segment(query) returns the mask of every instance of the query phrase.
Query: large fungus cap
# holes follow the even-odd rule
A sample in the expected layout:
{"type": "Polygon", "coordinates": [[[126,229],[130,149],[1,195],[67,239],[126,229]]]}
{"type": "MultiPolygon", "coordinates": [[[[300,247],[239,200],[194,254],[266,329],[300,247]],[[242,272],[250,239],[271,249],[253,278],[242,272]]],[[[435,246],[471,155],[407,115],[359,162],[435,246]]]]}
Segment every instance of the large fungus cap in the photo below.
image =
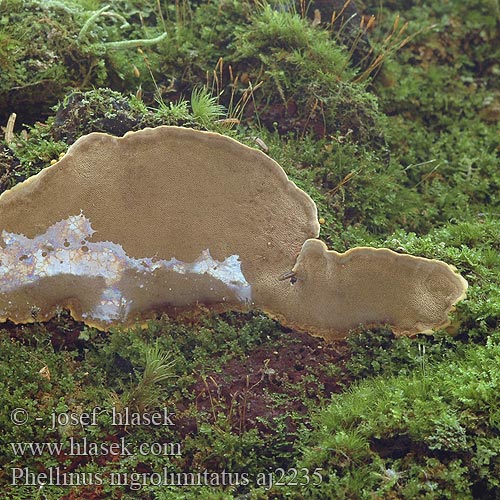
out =
{"type": "Polygon", "coordinates": [[[304,245],[293,270],[294,274],[293,283],[288,283],[288,288],[293,290],[283,302],[277,294],[274,302],[268,304],[269,310],[291,326],[319,335],[331,340],[344,338],[350,330],[362,325],[367,326],[386,324],[391,326],[396,335],[412,335],[449,325],[448,315],[456,303],[465,297],[467,282],[450,266],[440,261],[396,253],[388,249],[378,249],[363,247],[354,248],[344,253],[329,251],[324,243],[315,239],[309,239],[304,245]]]}
{"type": "Polygon", "coordinates": [[[182,128],[165,126],[126,134],[122,139],[98,132],[80,138],[59,162],[0,196],[0,320],[23,322],[49,319],[59,308],[69,308],[75,318],[104,329],[115,323],[127,324],[149,317],[154,310],[174,312],[200,304],[251,307],[268,299],[281,275],[292,268],[304,241],[319,234],[315,205],[309,197],[288,180],[282,168],[265,154],[222,135],[182,128]]]}

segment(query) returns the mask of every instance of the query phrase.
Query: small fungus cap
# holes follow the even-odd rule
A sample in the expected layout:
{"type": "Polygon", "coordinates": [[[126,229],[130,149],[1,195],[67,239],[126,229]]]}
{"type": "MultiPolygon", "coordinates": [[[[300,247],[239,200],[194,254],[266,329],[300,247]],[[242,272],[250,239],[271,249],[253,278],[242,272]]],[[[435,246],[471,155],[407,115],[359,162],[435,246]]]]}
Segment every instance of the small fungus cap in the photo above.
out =
{"type": "Polygon", "coordinates": [[[344,253],[329,251],[324,243],[316,239],[311,239],[305,242],[293,270],[295,283],[287,285],[291,292],[285,302],[277,300],[267,307],[290,326],[316,334],[331,340],[344,338],[350,330],[362,325],[369,326],[387,324],[391,326],[396,335],[413,335],[449,325],[448,315],[456,303],[465,297],[467,282],[450,266],[443,262],[409,255],[399,254],[391,250],[362,247],[353,248],[344,253]]]}

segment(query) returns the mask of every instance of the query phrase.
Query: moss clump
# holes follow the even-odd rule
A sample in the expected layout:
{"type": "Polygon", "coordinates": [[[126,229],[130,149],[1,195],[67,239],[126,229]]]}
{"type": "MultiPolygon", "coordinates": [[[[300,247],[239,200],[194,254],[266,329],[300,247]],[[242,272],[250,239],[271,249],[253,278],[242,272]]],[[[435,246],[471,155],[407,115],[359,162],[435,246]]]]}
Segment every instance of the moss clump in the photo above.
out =
{"type": "Polygon", "coordinates": [[[326,220],[321,229],[321,238],[337,251],[344,251],[356,245],[371,245],[386,234],[399,229],[425,231],[430,226],[422,215],[426,207],[422,206],[419,194],[404,187],[407,177],[397,158],[393,158],[385,148],[375,149],[357,142],[349,135],[337,134],[326,139],[319,139],[307,136],[299,140],[289,136],[282,137],[276,132],[261,131],[257,133],[268,145],[271,156],[282,166],[293,181],[301,188],[311,195],[318,207],[319,216],[326,220]]]}
{"type": "Polygon", "coordinates": [[[24,136],[17,136],[10,144],[13,155],[10,160],[10,163],[4,172],[3,179],[3,189],[8,189],[34,175],[53,161],[57,160],[67,149],[67,144],[62,141],[57,141],[52,138],[50,124],[54,119],[50,119],[47,125],[43,124],[39,124],[31,129],[31,135],[28,137],[24,136]]]}
{"type": "MultiPolygon", "coordinates": [[[[380,107],[389,117],[387,139],[392,153],[405,168],[407,178],[406,187],[421,193],[422,206],[425,206],[425,216],[430,224],[444,224],[452,218],[460,219],[466,214],[472,217],[485,211],[486,204],[490,213],[498,213],[500,177],[498,170],[498,132],[500,87],[498,83],[498,47],[494,41],[498,35],[498,3],[469,0],[462,2],[444,2],[437,5],[423,4],[413,5],[404,10],[404,19],[409,21],[408,34],[411,38],[405,49],[396,53],[393,60],[386,63],[386,79],[376,84],[376,91],[380,97],[380,107]]],[[[387,31],[391,18],[401,8],[401,3],[388,2],[389,14],[377,29],[387,31]]],[[[375,2],[369,2],[373,10],[379,5],[375,2]]]]}
{"type": "MultiPolygon", "coordinates": [[[[49,109],[66,91],[69,86],[91,84],[101,85],[105,80],[104,62],[85,52],[78,44],[77,35],[80,27],[74,15],[82,15],[84,11],[72,5],[52,2],[22,2],[8,1],[0,5],[0,21],[3,27],[0,43],[0,60],[3,61],[0,77],[0,108],[6,112],[17,112],[22,120],[29,120],[34,110],[40,116],[40,111],[48,113],[49,109]],[[27,113],[21,110],[33,110],[27,113]]],[[[5,116],[1,116],[1,120],[5,121],[5,116]]]]}
{"type": "Polygon", "coordinates": [[[292,11],[288,12],[265,5],[252,19],[252,25],[240,29],[241,36],[235,44],[235,60],[251,69],[251,80],[263,79],[264,85],[257,95],[260,103],[256,110],[262,122],[270,128],[276,128],[281,132],[311,130],[319,136],[330,134],[352,134],[354,140],[373,147],[383,144],[383,121],[378,111],[376,101],[366,90],[365,85],[353,83],[356,72],[350,65],[350,55],[327,30],[312,27],[310,22],[292,11]]]}
{"type": "Polygon", "coordinates": [[[19,160],[16,159],[11,149],[5,146],[0,150],[0,193],[6,190],[11,188],[14,184],[14,175],[13,173],[19,164],[19,160]]]}
{"type": "Polygon", "coordinates": [[[73,88],[85,89],[91,86],[107,86],[117,90],[126,88],[133,92],[143,87],[147,99],[154,88],[175,103],[209,77],[220,95],[222,103],[230,108],[252,84],[256,85],[263,78],[263,85],[253,102],[261,101],[257,107],[248,106],[250,113],[258,112],[262,122],[272,129],[275,125],[281,132],[313,130],[319,136],[332,133],[351,134],[356,141],[379,146],[384,142],[383,123],[375,101],[364,86],[352,82],[356,72],[350,65],[350,53],[336,42],[335,35],[323,29],[311,27],[311,22],[292,11],[286,11],[279,5],[266,5],[251,9],[245,3],[226,0],[221,6],[203,2],[195,8],[188,6],[170,6],[160,15],[155,8],[145,7],[140,10],[119,4],[121,9],[111,10],[97,2],[78,4],[71,2],[17,2],[7,11],[0,11],[3,23],[8,27],[0,44],[0,57],[6,60],[5,70],[0,78],[0,108],[19,113],[19,122],[32,122],[36,118],[25,113],[25,102],[38,103],[37,112],[46,115],[49,107],[73,88]],[[140,45],[139,40],[156,40],[158,22],[169,33],[168,40],[159,41],[156,50],[138,53],[132,49],[140,45]],[[136,28],[139,20],[143,25],[142,29],[136,28]]]}
{"type": "MultiPolygon", "coordinates": [[[[118,13],[105,8],[99,9],[98,1],[80,2],[41,1],[33,0],[26,2],[10,0],[0,4],[0,25],[2,29],[0,36],[0,61],[2,68],[0,75],[0,107],[6,115],[0,115],[0,121],[4,122],[10,112],[18,113],[20,121],[27,122],[48,114],[51,107],[72,88],[88,88],[92,86],[102,86],[109,82],[124,81],[123,74],[133,74],[133,66],[128,58],[115,57],[118,50],[134,48],[141,44],[132,43],[136,38],[145,39],[144,32],[135,29],[118,13]]],[[[147,45],[149,41],[144,41],[142,45],[147,45]]]]}
{"type": "MultiPolygon", "coordinates": [[[[252,480],[252,484],[229,489],[210,487],[210,495],[228,495],[261,490],[254,484],[258,474],[280,465],[287,467],[297,459],[298,449],[292,445],[309,410],[327,397],[325,391],[339,390],[329,384],[328,360],[340,360],[336,350],[328,348],[321,340],[286,333],[277,323],[259,314],[203,315],[196,324],[189,325],[164,319],[149,322],[146,328],[115,329],[110,336],[83,326],[76,336],[64,330],[68,317],[63,313],[58,320],[24,327],[7,326],[9,330],[0,330],[0,347],[11,362],[0,365],[0,402],[6,411],[0,415],[5,431],[0,438],[0,465],[10,472],[10,467],[28,467],[30,471],[42,472],[59,466],[62,472],[99,475],[102,488],[92,491],[101,498],[135,498],[123,493],[123,486],[112,485],[111,473],[161,473],[166,466],[172,472],[246,473],[252,480]],[[181,443],[181,455],[168,455],[142,452],[118,457],[107,453],[91,456],[69,455],[70,438],[81,444],[84,437],[90,442],[110,444],[125,439],[128,451],[136,450],[141,443],[181,443]],[[114,425],[110,416],[112,409],[119,411],[125,406],[143,413],[169,408],[175,426],[135,425],[114,425]],[[52,412],[80,414],[91,411],[96,406],[105,411],[99,413],[95,425],[89,426],[59,424],[52,428],[52,412]],[[40,452],[22,454],[9,443],[28,443],[33,441],[60,444],[64,452],[58,453],[45,449],[40,452]],[[21,407],[40,418],[20,427],[7,424],[11,410],[21,407]],[[310,356],[321,356],[324,365],[306,363],[310,356]]],[[[60,498],[64,493],[85,498],[86,487],[45,484],[43,493],[49,498],[60,498]]],[[[10,475],[0,477],[5,493],[28,496],[34,489],[23,484],[9,485],[10,475]]],[[[147,491],[162,498],[166,487],[152,486],[147,482],[138,497],[147,491]]],[[[188,484],[180,486],[188,498],[198,498],[199,489],[188,484]]],[[[179,493],[178,485],[169,487],[179,493]]]]}
{"type": "Polygon", "coordinates": [[[136,101],[125,97],[118,92],[106,88],[84,92],[76,92],[69,94],[57,108],[55,116],[51,123],[52,135],[55,140],[62,140],[71,145],[77,138],[92,132],[107,132],[114,135],[121,136],[131,130],[137,130],[144,127],[143,123],[147,121],[147,111],[136,101]]]}
{"type": "Polygon", "coordinates": [[[421,352],[422,365],[408,375],[371,379],[361,383],[345,394],[334,397],[332,403],[318,413],[314,420],[314,432],[304,440],[307,447],[304,460],[300,465],[309,468],[322,467],[325,476],[322,484],[310,492],[307,498],[372,498],[376,496],[395,496],[402,498],[496,498],[500,490],[499,474],[500,470],[498,429],[499,417],[498,375],[500,371],[500,348],[499,337],[496,333],[483,347],[472,346],[465,350],[465,354],[445,363],[427,363],[425,351],[421,352]]]}

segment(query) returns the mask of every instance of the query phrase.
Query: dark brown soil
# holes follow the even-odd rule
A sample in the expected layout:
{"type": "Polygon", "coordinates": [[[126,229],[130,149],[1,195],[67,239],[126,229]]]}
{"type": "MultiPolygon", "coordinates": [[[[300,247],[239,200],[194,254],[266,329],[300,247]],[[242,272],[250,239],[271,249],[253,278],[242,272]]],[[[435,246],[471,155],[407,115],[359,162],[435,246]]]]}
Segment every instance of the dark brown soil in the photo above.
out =
{"type": "MultiPolygon", "coordinates": [[[[290,332],[285,334],[279,339],[259,346],[242,359],[233,359],[224,366],[221,372],[213,372],[199,378],[192,390],[196,396],[196,404],[197,412],[205,413],[212,421],[220,411],[228,416],[233,432],[241,433],[256,427],[264,435],[273,433],[275,419],[286,413],[304,415],[324,399],[328,399],[332,393],[341,392],[352,381],[344,367],[349,355],[349,348],[345,342],[329,344],[323,340],[305,333],[290,332]]],[[[193,418],[182,418],[177,420],[178,427],[184,435],[196,431],[197,424],[193,418]]],[[[288,434],[293,434],[296,429],[296,421],[286,420],[288,434]]]]}

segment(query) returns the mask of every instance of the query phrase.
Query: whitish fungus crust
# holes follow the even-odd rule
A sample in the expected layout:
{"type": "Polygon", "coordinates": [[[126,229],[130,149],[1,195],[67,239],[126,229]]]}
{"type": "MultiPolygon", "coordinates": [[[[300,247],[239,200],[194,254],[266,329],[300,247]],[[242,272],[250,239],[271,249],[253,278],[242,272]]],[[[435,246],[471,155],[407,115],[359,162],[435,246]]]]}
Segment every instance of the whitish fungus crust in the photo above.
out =
{"type": "MultiPolygon", "coordinates": [[[[2,231],[2,239],[5,247],[0,249],[0,315],[7,316],[16,321],[24,321],[28,314],[37,317],[41,312],[45,318],[54,314],[59,303],[72,306],[74,315],[90,324],[105,327],[114,322],[124,321],[135,308],[130,280],[135,275],[137,288],[147,294],[147,289],[160,273],[170,276],[168,282],[173,283],[175,275],[192,276],[193,290],[196,281],[203,275],[209,291],[208,296],[215,296],[217,289],[243,303],[251,299],[251,289],[241,272],[241,264],[235,254],[221,262],[214,260],[206,248],[193,263],[185,263],[174,258],[167,260],[146,258],[138,259],[128,257],[121,245],[110,242],[94,242],[86,241],[94,235],[90,222],[84,215],[80,214],[54,224],[43,234],[30,239],[22,235],[2,231]],[[55,300],[53,288],[55,280],[73,280],[74,289],[71,293],[73,300],[67,297],[67,288],[55,300]],[[78,277],[84,278],[90,284],[93,279],[95,288],[86,298],[79,298],[78,277]],[[81,309],[83,299],[88,305],[85,311],[81,309]],[[12,299],[11,294],[16,297],[15,304],[12,299]]],[[[186,305],[175,298],[172,287],[164,291],[170,305],[186,305]]],[[[202,300],[202,291],[199,285],[194,300],[202,300]]],[[[225,301],[224,295],[220,295],[217,300],[225,301]]]]}
{"type": "Polygon", "coordinates": [[[280,166],[263,153],[221,135],[175,127],[160,127],[126,134],[122,139],[95,132],[78,140],[58,162],[0,196],[0,321],[10,320],[21,323],[48,319],[65,307],[76,319],[105,330],[114,324],[130,325],[166,310],[170,315],[204,306],[241,309],[260,308],[296,328],[332,339],[341,338],[358,325],[391,324],[397,334],[413,334],[446,325],[453,305],[464,297],[467,284],[451,267],[442,262],[398,254],[385,249],[355,248],[343,254],[328,251],[323,243],[315,239],[319,232],[316,207],[310,197],[290,182],[280,166]]]}

